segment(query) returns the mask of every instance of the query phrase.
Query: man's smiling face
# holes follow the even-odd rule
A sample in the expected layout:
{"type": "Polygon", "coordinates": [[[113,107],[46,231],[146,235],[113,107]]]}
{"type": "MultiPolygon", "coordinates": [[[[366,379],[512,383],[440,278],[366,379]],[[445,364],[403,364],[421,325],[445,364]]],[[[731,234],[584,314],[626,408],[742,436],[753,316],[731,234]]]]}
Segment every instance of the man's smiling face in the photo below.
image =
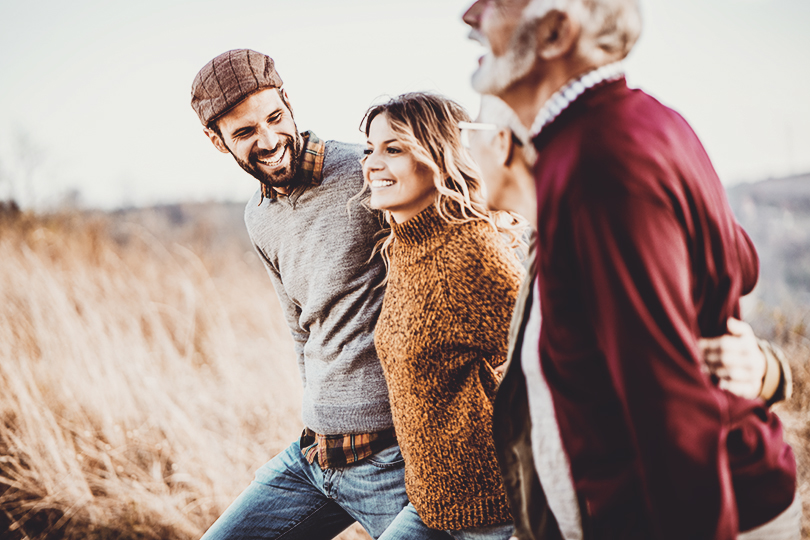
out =
{"type": "Polygon", "coordinates": [[[302,149],[302,141],[297,129],[291,110],[277,88],[269,88],[253,93],[217,120],[218,134],[214,130],[206,129],[206,133],[220,151],[231,153],[242,168],[263,183],[285,194],[290,189],[297,170],[302,149]]]}

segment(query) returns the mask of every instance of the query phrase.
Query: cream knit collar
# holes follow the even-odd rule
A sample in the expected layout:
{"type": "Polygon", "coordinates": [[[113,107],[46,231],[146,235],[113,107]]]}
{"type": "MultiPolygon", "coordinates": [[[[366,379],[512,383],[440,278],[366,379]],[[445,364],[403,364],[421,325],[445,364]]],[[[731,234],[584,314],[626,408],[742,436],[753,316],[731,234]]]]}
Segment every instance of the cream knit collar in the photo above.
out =
{"type": "Polygon", "coordinates": [[[535,138],[546,126],[550,124],[567,108],[587,90],[602,83],[617,80],[624,76],[624,66],[620,60],[600,67],[588,72],[567,84],[551,96],[540,110],[534,121],[530,130],[530,139],[535,138]]]}

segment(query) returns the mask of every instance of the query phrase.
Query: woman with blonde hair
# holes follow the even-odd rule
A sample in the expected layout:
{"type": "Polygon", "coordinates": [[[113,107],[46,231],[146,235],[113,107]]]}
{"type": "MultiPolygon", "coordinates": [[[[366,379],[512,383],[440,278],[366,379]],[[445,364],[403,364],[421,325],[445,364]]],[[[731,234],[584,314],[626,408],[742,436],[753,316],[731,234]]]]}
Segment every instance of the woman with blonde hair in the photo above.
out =
{"type": "Polygon", "coordinates": [[[488,211],[483,185],[474,162],[461,143],[459,123],[470,119],[462,107],[447,98],[427,93],[409,93],[369,109],[364,120],[367,143],[363,167],[369,207],[382,210],[392,229],[379,244],[388,267],[386,294],[375,331],[375,345],[386,376],[397,437],[405,462],[405,483],[410,502],[380,538],[386,540],[429,537],[439,530],[457,539],[508,539],[513,529],[492,440],[492,404],[499,379],[494,370],[506,359],[509,324],[523,270],[511,244],[517,244],[524,224],[517,216],[488,211]]]}

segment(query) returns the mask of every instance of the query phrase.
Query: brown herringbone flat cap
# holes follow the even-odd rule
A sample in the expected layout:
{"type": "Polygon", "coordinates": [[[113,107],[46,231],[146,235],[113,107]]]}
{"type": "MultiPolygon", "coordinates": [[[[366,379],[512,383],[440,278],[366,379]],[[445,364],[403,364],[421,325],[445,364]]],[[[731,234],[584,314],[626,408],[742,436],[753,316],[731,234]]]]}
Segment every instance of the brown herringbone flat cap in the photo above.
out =
{"type": "Polygon", "coordinates": [[[225,52],[207,63],[199,72],[192,83],[191,96],[191,105],[204,126],[208,126],[211,121],[219,117],[252,93],[265,88],[280,88],[283,83],[275,69],[273,59],[261,53],[247,49],[238,49],[225,52]]]}

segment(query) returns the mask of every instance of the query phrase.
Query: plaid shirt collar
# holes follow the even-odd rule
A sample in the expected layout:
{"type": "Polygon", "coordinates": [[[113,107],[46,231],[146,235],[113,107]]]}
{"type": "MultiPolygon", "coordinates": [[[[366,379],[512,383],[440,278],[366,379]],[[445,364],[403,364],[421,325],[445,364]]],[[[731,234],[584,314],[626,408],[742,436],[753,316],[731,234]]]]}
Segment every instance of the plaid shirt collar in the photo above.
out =
{"type": "Polygon", "coordinates": [[[603,83],[618,80],[624,76],[624,67],[622,62],[618,61],[595,69],[568,83],[549,98],[539,112],[534,121],[530,130],[530,138],[534,139],[544,128],[550,124],[567,108],[587,90],[603,83]]]}
{"type": "MultiPolygon", "coordinates": [[[[325,145],[311,130],[301,133],[303,140],[303,148],[295,177],[292,183],[294,187],[287,196],[293,205],[300,195],[308,188],[314,185],[318,185],[322,182],[323,172],[323,162],[325,150],[325,145]]],[[[280,195],[274,188],[261,183],[261,190],[262,194],[259,205],[263,202],[264,198],[275,199],[280,195]]]]}

